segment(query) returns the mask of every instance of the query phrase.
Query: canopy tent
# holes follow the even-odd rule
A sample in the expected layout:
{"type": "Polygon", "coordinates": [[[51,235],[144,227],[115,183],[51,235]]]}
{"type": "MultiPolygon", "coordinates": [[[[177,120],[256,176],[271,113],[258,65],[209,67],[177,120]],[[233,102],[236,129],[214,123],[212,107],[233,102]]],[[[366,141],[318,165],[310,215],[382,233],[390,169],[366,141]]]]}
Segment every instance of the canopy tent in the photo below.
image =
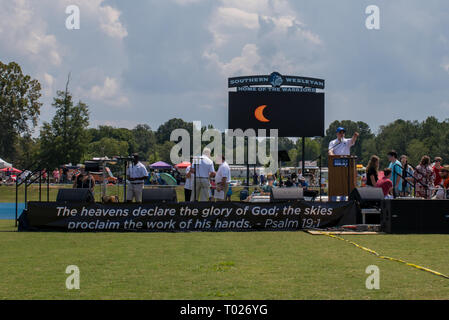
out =
{"type": "Polygon", "coordinates": [[[186,161],[181,163],[180,163],[174,166],[178,169],[185,169],[189,167],[190,165],[191,167],[191,163],[186,161]]]}
{"type": "Polygon", "coordinates": [[[152,169],[171,169],[172,167],[171,165],[166,163],[162,161],[161,161],[154,163],[149,166],[151,170],[152,169]]]}
{"type": "Polygon", "coordinates": [[[4,172],[17,173],[21,173],[22,171],[15,168],[11,168],[13,167],[9,168],[10,167],[1,169],[0,168],[0,172],[4,172]]]}
{"type": "Polygon", "coordinates": [[[11,168],[12,166],[13,165],[0,158],[0,169],[7,168],[11,168]]]}

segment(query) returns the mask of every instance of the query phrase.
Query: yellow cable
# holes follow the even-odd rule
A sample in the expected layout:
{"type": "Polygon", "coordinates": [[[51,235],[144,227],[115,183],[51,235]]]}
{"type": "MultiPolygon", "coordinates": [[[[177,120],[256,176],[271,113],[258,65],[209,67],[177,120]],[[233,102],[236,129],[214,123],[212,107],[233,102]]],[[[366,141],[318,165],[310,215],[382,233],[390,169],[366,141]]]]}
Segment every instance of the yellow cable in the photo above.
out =
{"type": "Polygon", "coordinates": [[[440,276],[444,278],[449,279],[449,276],[443,274],[439,272],[417,265],[404,261],[403,260],[385,256],[383,256],[379,254],[375,251],[371,249],[362,246],[354,242],[350,241],[338,236],[325,232],[318,231],[322,234],[338,240],[344,241],[353,245],[360,249],[361,249],[370,253],[382,259],[399,262],[415,268],[424,271],[428,272],[435,275],[440,276]]]}

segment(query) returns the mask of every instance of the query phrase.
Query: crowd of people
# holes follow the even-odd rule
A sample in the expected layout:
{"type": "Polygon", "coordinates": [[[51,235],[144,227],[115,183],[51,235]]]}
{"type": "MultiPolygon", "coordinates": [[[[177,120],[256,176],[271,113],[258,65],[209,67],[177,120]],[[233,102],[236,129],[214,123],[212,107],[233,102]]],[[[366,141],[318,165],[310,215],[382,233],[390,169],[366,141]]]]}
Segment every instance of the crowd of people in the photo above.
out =
{"type": "MultiPolygon", "coordinates": [[[[211,159],[210,150],[206,148],[201,157],[197,158],[195,163],[186,169],[184,189],[184,195],[185,201],[195,201],[195,199],[201,201],[221,201],[225,200],[230,201],[233,193],[230,183],[231,179],[231,169],[223,156],[215,160],[219,167],[216,172],[214,168],[214,163],[211,159]],[[197,172],[197,177],[194,176],[197,172]]],[[[301,168],[296,171],[286,176],[280,176],[276,173],[267,175],[254,173],[253,178],[253,183],[255,189],[252,195],[249,195],[247,188],[242,189],[240,195],[240,200],[250,200],[253,195],[269,196],[272,188],[279,187],[298,187],[307,188],[309,185],[302,173],[301,168]]]]}
{"type": "MultiPolygon", "coordinates": [[[[372,187],[381,188],[386,198],[408,197],[412,196],[427,199],[449,199],[449,165],[443,165],[442,157],[435,157],[432,162],[429,156],[424,155],[416,167],[409,163],[409,159],[407,155],[398,156],[397,152],[393,150],[386,154],[389,165],[381,171],[380,166],[381,161],[378,155],[372,155],[366,167],[366,187],[372,187]]],[[[209,149],[205,148],[201,156],[195,158],[192,164],[185,169],[185,181],[179,172],[173,169],[169,173],[178,186],[184,180],[184,201],[190,201],[231,200],[232,190],[230,186],[231,178],[231,169],[224,156],[220,156],[215,162],[218,166],[217,172],[209,149]]],[[[131,162],[127,169],[127,180],[128,185],[126,198],[128,202],[134,201],[142,202],[142,191],[146,183],[161,185],[166,184],[158,171],[150,171],[140,162],[138,154],[134,154],[131,162]]],[[[253,183],[256,187],[253,194],[262,195],[270,195],[271,189],[275,187],[300,187],[306,189],[310,186],[303,174],[303,170],[300,169],[286,176],[278,176],[277,173],[265,175],[254,172],[253,183]]],[[[84,168],[80,168],[75,172],[70,173],[67,165],[53,170],[51,177],[54,183],[73,183],[73,188],[87,188],[93,191],[96,181],[91,173],[84,168]]],[[[341,127],[336,130],[337,138],[329,143],[328,155],[350,155],[350,149],[357,141],[359,134],[355,133],[351,139],[345,138],[346,130],[341,127]]],[[[48,178],[47,172],[43,171],[42,176],[43,182],[48,178]]],[[[251,195],[241,195],[241,200],[245,200],[251,195]]],[[[336,197],[330,197],[328,201],[337,201],[336,197]]],[[[344,201],[347,197],[340,197],[340,201],[344,201]]]]}
{"type": "MultiPolygon", "coordinates": [[[[303,174],[302,169],[296,170],[291,173],[285,174],[277,174],[279,173],[269,174],[266,176],[263,174],[257,175],[259,174],[254,173],[253,178],[253,185],[258,186],[262,186],[266,185],[271,177],[274,181],[274,185],[280,187],[298,187],[307,188],[309,187],[309,183],[303,174]]],[[[308,173],[310,184],[315,185],[316,178],[313,173],[308,173]]]]}
{"type": "MultiPolygon", "coordinates": [[[[423,156],[419,164],[415,167],[410,164],[406,154],[399,157],[396,151],[392,150],[386,156],[389,162],[388,167],[380,171],[380,158],[376,155],[372,156],[366,168],[366,186],[381,188],[386,198],[393,198],[414,196],[427,199],[446,199],[449,186],[449,165],[442,165],[442,157],[435,157],[433,163],[428,156],[423,156]]],[[[219,170],[215,171],[214,162],[211,157],[210,150],[206,148],[201,156],[196,158],[191,166],[186,167],[184,189],[184,201],[191,201],[230,200],[232,195],[232,188],[230,187],[231,173],[230,167],[223,156],[215,160],[219,170]]],[[[253,182],[257,186],[254,194],[261,195],[269,195],[273,187],[301,187],[307,189],[308,185],[301,169],[285,177],[279,177],[275,174],[266,176],[253,177],[253,182]]],[[[127,200],[141,202],[143,187],[149,175],[147,169],[139,160],[138,155],[134,155],[132,164],[128,167],[127,172],[129,184],[127,191],[127,200]]],[[[351,139],[344,139],[345,129],[340,127],[337,131],[337,139],[330,143],[329,154],[336,155],[348,154],[351,147],[356,143],[358,136],[357,132],[351,139]]],[[[75,179],[74,186],[91,187],[92,178],[82,173],[79,178],[75,179]]],[[[251,196],[247,194],[242,201],[251,196]]],[[[331,197],[329,201],[337,201],[331,197]]]]}
{"type": "Polygon", "coordinates": [[[217,158],[216,162],[219,166],[217,171],[215,172],[214,163],[211,159],[211,149],[205,148],[202,155],[194,160],[194,163],[186,169],[186,177],[184,187],[185,201],[206,201],[214,199],[220,201],[230,200],[232,195],[232,188],[230,188],[231,174],[231,170],[224,156],[217,158]]]}
{"type": "MultiPolygon", "coordinates": [[[[383,177],[379,178],[380,173],[379,169],[380,159],[376,154],[372,156],[366,168],[367,187],[373,187],[382,188],[385,198],[391,198],[406,197],[413,196],[426,199],[446,199],[449,186],[449,165],[442,165],[443,161],[441,157],[435,157],[432,164],[429,156],[424,155],[419,163],[415,167],[409,163],[407,155],[402,155],[399,159],[397,152],[393,150],[386,154],[390,165],[382,171],[383,177]]],[[[329,143],[329,155],[350,155],[350,148],[355,145],[359,135],[357,131],[351,139],[345,139],[346,128],[339,127],[336,132],[337,138],[329,143]]]]}
{"type": "Polygon", "coordinates": [[[389,162],[389,166],[383,170],[383,177],[379,180],[379,157],[375,155],[372,156],[367,166],[367,186],[382,188],[385,198],[391,198],[415,196],[420,198],[429,199],[435,198],[438,199],[445,199],[447,190],[449,187],[449,165],[442,165],[442,157],[435,157],[432,163],[430,157],[426,155],[422,157],[420,162],[415,167],[409,163],[407,155],[402,155],[399,159],[397,152],[393,150],[387,154],[389,162]]]}

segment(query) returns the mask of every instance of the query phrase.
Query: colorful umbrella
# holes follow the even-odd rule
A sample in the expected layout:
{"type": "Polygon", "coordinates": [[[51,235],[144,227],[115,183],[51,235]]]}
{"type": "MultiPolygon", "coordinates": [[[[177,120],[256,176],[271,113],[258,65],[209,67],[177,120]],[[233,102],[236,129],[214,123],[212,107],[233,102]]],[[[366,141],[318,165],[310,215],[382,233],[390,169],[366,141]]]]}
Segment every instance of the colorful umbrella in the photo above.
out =
{"type": "Polygon", "coordinates": [[[160,178],[164,181],[165,181],[167,185],[177,185],[177,182],[175,178],[169,174],[167,173],[160,173],[160,178]]]}
{"type": "Polygon", "coordinates": [[[186,161],[181,163],[180,163],[174,166],[177,168],[180,169],[185,169],[189,167],[190,165],[191,167],[191,163],[186,161]]]}
{"type": "Polygon", "coordinates": [[[5,169],[0,169],[0,172],[4,172],[17,173],[21,173],[22,171],[15,168],[3,168],[5,169]]]}

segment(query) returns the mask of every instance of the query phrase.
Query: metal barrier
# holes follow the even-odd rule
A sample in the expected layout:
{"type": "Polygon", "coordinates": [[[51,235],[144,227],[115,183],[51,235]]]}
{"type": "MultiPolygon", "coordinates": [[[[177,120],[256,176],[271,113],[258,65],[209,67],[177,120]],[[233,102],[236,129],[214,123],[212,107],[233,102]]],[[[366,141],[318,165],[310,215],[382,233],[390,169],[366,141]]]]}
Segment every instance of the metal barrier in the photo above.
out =
{"type": "MultiPolygon", "coordinates": [[[[27,209],[28,191],[28,187],[34,183],[38,180],[39,182],[39,201],[42,201],[42,178],[44,170],[48,175],[48,170],[41,168],[41,166],[35,163],[23,171],[16,179],[15,202],[15,225],[17,228],[18,216],[18,210],[19,192],[19,188],[23,183],[25,188],[24,193],[24,197],[25,209],[27,209]],[[29,172],[27,175],[23,176],[22,175],[29,172]],[[38,174],[38,177],[32,177],[38,174]]],[[[49,179],[47,176],[47,200],[49,203],[49,179]]]]}

